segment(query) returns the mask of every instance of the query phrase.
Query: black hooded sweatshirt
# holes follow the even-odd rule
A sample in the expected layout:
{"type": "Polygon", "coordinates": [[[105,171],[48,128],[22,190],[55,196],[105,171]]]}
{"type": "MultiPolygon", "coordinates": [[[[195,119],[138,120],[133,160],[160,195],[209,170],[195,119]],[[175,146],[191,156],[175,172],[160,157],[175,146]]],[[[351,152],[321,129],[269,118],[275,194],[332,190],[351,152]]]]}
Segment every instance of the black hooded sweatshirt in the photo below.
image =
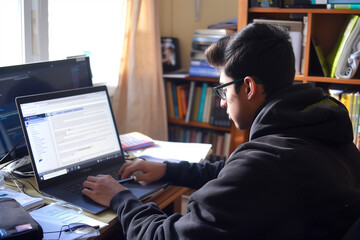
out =
{"type": "Polygon", "coordinates": [[[217,239],[341,239],[352,224],[360,215],[360,153],[353,143],[352,127],[347,110],[341,103],[325,94],[319,89],[306,84],[298,84],[283,90],[267,101],[258,111],[250,130],[250,138],[248,142],[241,145],[233,152],[226,162],[191,164],[187,162],[175,163],[168,163],[164,179],[175,185],[190,187],[198,190],[190,196],[186,215],[174,214],[167,216],[153,203],[143,204],[127,190],[121,191],[112,198],[111,207],[117,214],[127,239],[217,239]]]}

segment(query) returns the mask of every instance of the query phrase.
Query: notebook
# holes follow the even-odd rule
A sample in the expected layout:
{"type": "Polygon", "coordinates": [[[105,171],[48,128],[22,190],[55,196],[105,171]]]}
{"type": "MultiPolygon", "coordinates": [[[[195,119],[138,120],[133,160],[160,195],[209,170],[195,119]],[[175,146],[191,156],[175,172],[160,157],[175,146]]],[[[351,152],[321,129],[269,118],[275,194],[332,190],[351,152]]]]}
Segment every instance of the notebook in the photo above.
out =
{"type": "MultiPolygon", "coordinates": [[[[66,201],[78,206],[94,214],[98,214],[107,208],[95,202],[81,193],[83,181],[90,175],[109,174],[119,179],[118,171],[125,162],[124,154],[116,127],[106,86],[91,87],[19,97],[15,100],[32,164],[37,185],[40,191],[44,193],[66,201]]],[[[129,182],[124,184],[138,199],[143,199],[159,190],[168,184],[161,182],[150,183],[145,187],[135,182],[129,182]]]]}

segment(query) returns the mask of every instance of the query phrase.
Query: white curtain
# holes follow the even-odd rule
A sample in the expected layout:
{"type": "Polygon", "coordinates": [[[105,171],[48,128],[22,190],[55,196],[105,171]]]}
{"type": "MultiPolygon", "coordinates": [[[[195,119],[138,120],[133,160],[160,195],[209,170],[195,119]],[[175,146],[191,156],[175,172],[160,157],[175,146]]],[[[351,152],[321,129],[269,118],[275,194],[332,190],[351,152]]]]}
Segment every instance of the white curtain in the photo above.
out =
{"type": "Polygon", "coordinates": [[[119,83],[113,97],[113,107],[118,129],[120,134],[134,131],[138,131],[158,140],[167,140],[167,120],[164,83],[162,77],[161,52],[160,47],[159,12],[158,0],[126,0],[126,10],[125,35],[119,74],[119,83]]]}

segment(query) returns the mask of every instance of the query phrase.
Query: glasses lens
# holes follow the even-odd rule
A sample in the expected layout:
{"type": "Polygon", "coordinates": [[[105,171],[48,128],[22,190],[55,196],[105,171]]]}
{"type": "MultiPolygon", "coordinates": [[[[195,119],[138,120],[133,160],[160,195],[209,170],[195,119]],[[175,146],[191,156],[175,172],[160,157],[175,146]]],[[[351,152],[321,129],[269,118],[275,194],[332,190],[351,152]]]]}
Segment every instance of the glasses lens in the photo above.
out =
{"type": "Polygon", "coordinates": [[[226,100],[226,96],[225,92],[223,88],[219,88],[218,90],[217,88],[217,92],[220,98],[224,100],[226,100]]]}

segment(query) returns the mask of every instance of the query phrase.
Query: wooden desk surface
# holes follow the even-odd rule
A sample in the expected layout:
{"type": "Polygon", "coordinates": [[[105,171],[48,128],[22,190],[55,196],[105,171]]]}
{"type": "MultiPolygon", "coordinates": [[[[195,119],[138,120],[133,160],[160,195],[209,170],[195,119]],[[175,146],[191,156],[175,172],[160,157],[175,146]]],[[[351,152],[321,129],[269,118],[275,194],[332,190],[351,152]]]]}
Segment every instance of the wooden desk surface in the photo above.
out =
{"type": "MultiPolygon", "coordinates": [[[[181,196],[185,193],[189,191],[189,189],[184,187],[173,186],[169,186],[165,189],[163,189],[158,192],[142,202],[154,202],[158,205],[160,209],[163,209],[169,205],[169,204],[174,203],[174,212],[180,212],[181,196]]],[[[121,231],[121,229],[118,224],[119,224],[116,213],[109,209],[97,215],[92,214],[86,211],[83,211],[83,214],[90,217],[109,224],[108,226],[100,230],[100,236],[90,239],[109,239],[109,237],[117,235],[117,232],[121,231]]],[[[37,194],[35,190],[28,184],[26,184],[27,188],[27,192],[30,194],[37,194]]],[[[35,179],[33,178],[27,178],[26,180],[30,181],[36,187],[35,179]]],[[[44,200],[45,204],[52,202],[50,200],[44,200]]]]}

